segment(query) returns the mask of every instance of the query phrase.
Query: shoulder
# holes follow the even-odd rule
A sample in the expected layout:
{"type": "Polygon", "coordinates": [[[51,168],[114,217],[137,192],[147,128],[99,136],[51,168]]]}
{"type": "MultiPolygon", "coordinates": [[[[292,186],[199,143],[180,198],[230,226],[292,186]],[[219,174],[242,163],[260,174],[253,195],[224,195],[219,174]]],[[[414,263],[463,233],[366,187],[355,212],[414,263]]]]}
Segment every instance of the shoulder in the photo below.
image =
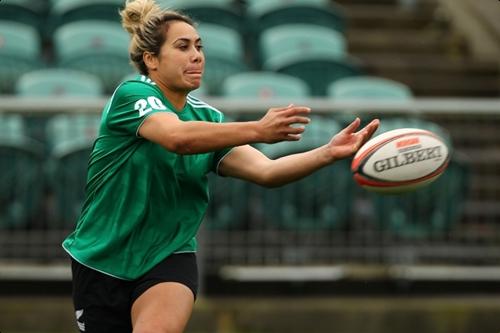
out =
{"type": "Polygon", "coordinates": [[[219,122],[223,122],[224,118],[224,117],[223,113],[216,108],[212,106],[200,99],[191,95],[187,95],[187,102],[193,109],[207,113],[213,120],[219,122]]]}
{"type": "Polygon", "coordinates": [[[155,83],[145,75],[138,75],[127,80],[122,82],[116,89],[113,95],[117,98],[122,98],[144,96],[153,96],[162,97],[161,91],[157,88],[155,83]]]}

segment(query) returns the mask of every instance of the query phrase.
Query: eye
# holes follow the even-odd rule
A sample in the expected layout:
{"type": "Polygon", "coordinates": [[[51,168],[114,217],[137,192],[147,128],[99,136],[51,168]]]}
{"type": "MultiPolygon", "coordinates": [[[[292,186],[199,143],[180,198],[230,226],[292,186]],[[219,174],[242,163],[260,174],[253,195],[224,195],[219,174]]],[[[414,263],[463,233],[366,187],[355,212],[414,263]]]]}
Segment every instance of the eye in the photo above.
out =
{"type": "Polygon", "coordinates": [[[186,44],[181,44],[177,47],[181,50],[184,51],[188,49],[188,45],[186,44]]]}
{"type": "Polygon", "coordinates": [[[199,51],[203,50],[203,45],[199,44],[200,45],[196,45],[196,49],[199,51]]]}

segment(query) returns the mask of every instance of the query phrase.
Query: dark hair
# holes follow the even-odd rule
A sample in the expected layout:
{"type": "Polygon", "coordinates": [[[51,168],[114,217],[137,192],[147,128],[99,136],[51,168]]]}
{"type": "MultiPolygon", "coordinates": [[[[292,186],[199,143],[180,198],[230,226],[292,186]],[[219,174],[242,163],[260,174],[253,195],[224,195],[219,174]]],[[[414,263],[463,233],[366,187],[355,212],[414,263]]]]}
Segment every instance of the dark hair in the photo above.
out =
{"type": "Polygon", "coordinates": [[[122,20],[122,26],[131,36],[131,41],[129,47],[129,52],[131,61],[141,74],[148,75],[148,70],[143,58],[144,52],[149,52],[154,55],[158,55],[161,47],[165,41],[167,31],[171,22],[176,21],[181,21],[195,27],[194,21],[187,16],[176,11],[163,9],[152,0],[127,0],[125,7],[120,13],[122,20]]]}

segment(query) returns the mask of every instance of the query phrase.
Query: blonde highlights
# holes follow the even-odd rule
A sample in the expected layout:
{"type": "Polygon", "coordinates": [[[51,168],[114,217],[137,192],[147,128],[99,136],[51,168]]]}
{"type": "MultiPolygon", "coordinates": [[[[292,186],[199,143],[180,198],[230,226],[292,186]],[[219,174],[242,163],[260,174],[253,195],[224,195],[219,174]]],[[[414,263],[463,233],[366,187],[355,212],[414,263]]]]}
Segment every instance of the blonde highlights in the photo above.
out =
{"type": "Polygon", "coordinates": [[[143,59],[144,52],[149,52],[154,55],[158,55],[162,45],[164,43],[170,22],[177,21],[181,21],[194,26],[195,24],[190,18],[176,11],[163,9],[152,0],[127,0],[124,9],[120,13],[123,28],[131,35],[131,41],[129,47],[129,52],[131,61],[141,74],[148,75],[148,69],[143,59]]]}

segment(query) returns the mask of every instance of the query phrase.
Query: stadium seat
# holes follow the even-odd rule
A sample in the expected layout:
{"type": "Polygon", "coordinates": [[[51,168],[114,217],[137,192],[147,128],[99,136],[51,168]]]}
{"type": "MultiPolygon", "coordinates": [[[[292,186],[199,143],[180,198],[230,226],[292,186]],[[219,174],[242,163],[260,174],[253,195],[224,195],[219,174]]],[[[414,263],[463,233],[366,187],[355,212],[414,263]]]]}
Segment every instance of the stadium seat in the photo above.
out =
{"type": "Polygon", "coordinates": [[[199,23],[208,23],[222,25],[235,30],[240,31],[243,29],[243,19],[241,14],[236,5],[235,1],[231,0],[162,0],[158,0],[157,3],[163,8],[169,8],[179,10],[192,18],[199,23]]]}
{"type": "MultiPolygon", "coordinates": [[[[324,168],[301,180],[276,189],[262,189],[260,194],[262,219],[265,223],[279,228],[297,230],[313,230],[336,229],[344,227],[349,217],[351,207],[353,183],[348,160],[343,160],[324,168]]],[[[313,117],[301,140],[296,142],[283,142],[269,145],[264,144],[257,147],[268,157],[275,159],[279,157],[312,149],[327,143],[341,128],[336,121],[327,118],[313,117]]]]}
{"type": "Polygon", "coordinates": [[[393,196],[372,194],[370,196],[374,206],[376,227],[385,232],[392,234],[397,237],[408,238],[422,238],[429,237],[448,231],[459,222],[462,213],[469,180],[469,170],[468,165],[464,159],[458,157],[452,152],[453,147],[449,134],[441,127],[435,123],[414,118],[381,119],[381,126],[375,135],[394,129],[407,127],[412,128],[419,128],[429,130],[439,135],[444,139],[452,153],[451,160],[447,169],[439,178],[432,183],[416,191],[393,196]]]}
{"type": "Polygon", "coordinates": [[[307,84],[300,79],[289,75],[272,72],[246,72],[233,75],[224,80],[222,87],[222,96],[229,98],[233,97],[240,98],[253,98],[264,99],[286,97],[305,97],[309,96],[309,88],[307,84]]]}
{"type": "Polygon", "coordinates": [[[75,70],[56,68],[51,69],[45,69],[28,72],[20,77],[16,84],[16,93],[20,96],[45,96],[49,97],[58,96],[100,96],[104,93],[101,81],[95,76],[88,73],[75,70]]]}
{"type": "Polygon", "coordinates": [[[208,91],[207,90],[207,84],[204,83],[203,82],[199,88],[195,90],[190,92],[190,94],[198,98],[204,98],[209,95],[208,91]]]}
{"type": "Polygon", "coordinates": [[[326,95],[327,84],[345,77],[360,75],[361,71],[357,65],[347,57],[345,37],[336,31],[328,28],[309,24],[288,24],[267,29],[262,32],[259,43],[262,56],[262,66],[264,70],[276,71],[298,77],[302,79],[310,85],[312,95],[319,96],[326,95]]]}
{"type": "Polygon", "coordinates": [[[55,213],[54,226],[62,228],[69,228],[73,226],[77,219],[84,199],[84,192],[88,162],[94,141],[97,135],[100,122],[100,116],[96,115],[87,115],[83,114],[73,115],[64,114],[55,116],[48,121],[47,128],[47,136],[50,147],[51,145],[50,164],[51,186],[53,190],[55,198],[55,213]]]}
{"type": "Polygon", "coordinates": [[[129,40],[129,36],[118,23],[101,21],[78,21],[63,25],[54,32],[54,44],[58,67],[80,70],[95,75],[99,77],[107,93],[112,93],[120,81],[133,70],[129,62],[128,50],[129,40]]]}
{"type": "Polygon", "coordinates": [[[37,0],[39,1],[25,0],[9,0],[0,2],[0,21],[12,21],[29,25],[38,30],[42,29],[43,18],[47,8],[45,1],[37,0]]]}
{"type": "MultiPolygon", "coordinates": [[[[292,24],[309,24],[323,26],[337,31],[343,34],[345,30],[345,22],[344,15],[339,7],[329,0],[271,0],[267,1],[255,0],[248,0],[246,7],[247,26],[246,35],[246,42],[249,49],[258,50],[259,45],[258,40],[263,31],[276,26],[292,24]]],[[[257,67],[262,66],[262,60],[259,53],[255,52],[252,59],[257,67]]]]}
{"type": "Polygon", "coordinates": [[[222,177],[211,173],[209,176],[210,199],[206,215],[206,227],[211,230],[226,230],[240,228],[247,224],[250,217],[250,206],[251,206],[249,189],[251,188],[250,184],[238,179],[222,177]]]}
{"type": "Polygon", "coordinates": [[[107,21],[120,22],[119,9],[123,8],[125,1],[123,0],[51,0],[50,17],[50,24],[53,29],[61,25],[72,22],[82,20],[103,20],[107,21]]]}
{"type": "Polygon", "coordinates": [[[219,25],[206,23],[201,23],[197,29],[203,41],[204,51],[206,62],[204,77],[204,82],[207,86],[208,93],[216,95],[220,93],[220,88],[224,79],[231,75],[248,70],[244,57],[244,51],[241,36],[238,31],[230,28],[219,25]]]}
{"type": "Polygon", "coordinates": [[[7,229],[24,228],[35,221],[34,220],[40,212],[43,183],[42,170],[43,152],[41,144],[29,138],[26,134],[22,117],[18,115],[0,115],[0,229],[7,229]]]}
{"type": "Polygon", "coordinates": [[[340,79],[330,84],[327,88],[327,95],[336,100],[358,100],[362,99],[377,100],[404,101],[412,99],[413,95],[409,87],[399,82],[384,78],[369,76],[358,76],[340,79]]]}
{"type": "Polygon", "coordinates": [[[272,27],[284,24],[299,23],[305,23],[325,26],[339,31],[343,33],[345,29],[345,19],[341,9],[330,0],[268,0],[264,1],[260,0],[248,0],[246,8],[247,15],[259,31],[262,31],[272,27]]]}
{"type": "Polygon", "coordinates": [[[4,21],[0,21],[0,94],[5,93],[13,93],[15,83],[20,75],[35,69],[41,67],[40,59],[41,51],[40,38],[35,28],[26,24],[16,22],[4,21]]]}

